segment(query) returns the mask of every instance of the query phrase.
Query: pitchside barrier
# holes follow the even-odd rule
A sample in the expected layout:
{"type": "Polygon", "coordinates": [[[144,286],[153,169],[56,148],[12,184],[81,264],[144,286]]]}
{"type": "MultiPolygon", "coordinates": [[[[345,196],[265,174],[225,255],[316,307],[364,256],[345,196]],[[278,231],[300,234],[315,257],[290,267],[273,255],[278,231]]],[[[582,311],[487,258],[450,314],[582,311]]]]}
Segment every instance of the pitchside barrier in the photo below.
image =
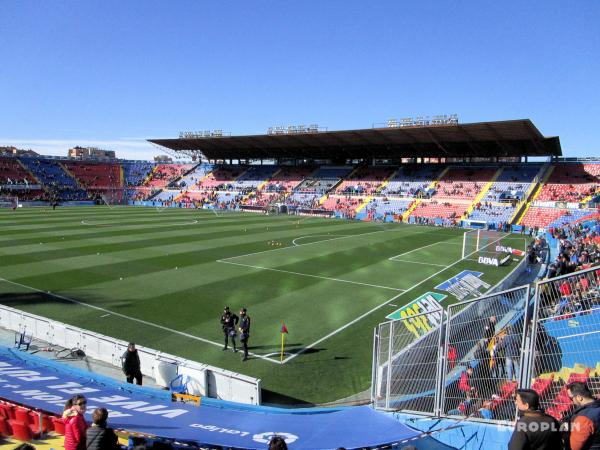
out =
{"type": "Polygon", "coordinates": [[[595,394],[600,393],[600,268],[597,267],[538,283],[536,289],[536,302],[533,314],[533,326],[531,347],[533,351],[528,376],[540,393],[542,405],[548,412],[558,415],[568,412],[571,406],[566,390],[566,384],[575,381],[585,381],[595,394]]]}
{"type": "MultiPolygon", "coordinates": [[[[259,405],[261,401],[261,380],[208,365],[191,361],[142,346],[137,346],[143,374],[155,378],[158,385],[167,388],[172,380],[179,375],[187,376],[189,381],[187,387],[190,394],[255,405],[259,405]]],[[[9,307],[0,304],[0,327],[55,345],[68,349],[79,349],[84,351],[86,355],[114,366],[121,367],[121,357],[127,349],[128,343],[126,342],[9,307]]]]}
{"type": "Polygon", "coordinates": [[[433,413],[436,408],[436,392],[439,388],[439,368],[438,351],[443,328],[434,324],[441,324],[444,311],[440,308],[436,311],[419,314],[380,324],[375,332],[375,351],[374,367],[377,371],[374,375],[374,382],[372,388],[372,398],[376,407],[422,413],[433,413]]]}
{"type": "Polygon", "coordinates": [[[515,410],[512,400],[512,396],[521,379],[523,364],[521,351],[525,346],[524,324],[528,323],[527,317],[529,294],[529,286],[524,286],[475,299],[453,304],[448,307],[444,344],[444,365],[441,398],[441,414],[461,416],[470,415],[484,419],[511,420],[515,419],[515,410]]]}
{"type": "Polygon", "coordinates": [[[379,408],[423,413],[437,416],[466,417],[498,421],[512,420],[516,417],[512,397],[524,371],[523,350],[526,346],[524,330],[530,303],[530,291],[528,285],[487,295],[448,306],[445,311],[435,311],[380,324],[375,330],[375,342],[372,395],[374,405],[379,408]],[[415,329],[424,331],[417,337],[415,329]],[[426,327],[422,323],[439,325],[426,327]]]}
{"type": "Polygon", "coordinates": [[[518,387],[531,388],[537,391],[547,412],[559,419],[572,410],[572,403],[568,397],[566,384],[576,381],[586,382],[596,396],[600,393],[600,268],[597,267],[537,283],[535,293],[531,299],[529,285],[487,295],[448,306],[443,323],[416,338],[410,337],[411,316],[381,324],[376,328],[372,395],[374,405],[379,408],[425,413],[430,415],[491,421],[511,421],[515,419],[515,409],[512,399],[518,387]],[[440,344],[433,348],[437,338],[440,344]]]}

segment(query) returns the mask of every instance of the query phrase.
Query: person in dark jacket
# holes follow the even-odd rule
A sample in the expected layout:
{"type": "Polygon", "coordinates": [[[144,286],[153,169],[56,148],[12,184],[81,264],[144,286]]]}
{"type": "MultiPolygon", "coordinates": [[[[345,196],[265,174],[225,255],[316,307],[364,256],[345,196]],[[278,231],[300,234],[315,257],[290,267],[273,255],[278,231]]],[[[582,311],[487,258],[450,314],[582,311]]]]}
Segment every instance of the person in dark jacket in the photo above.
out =
{"type": "Polygon", "coordinates": [[[567,386],[567,393],[576,408],[567,420],[569,424],[567,437],[569,450],[596,450],[600,449],[600,400],[595,398],[584,382],[573,382],[567,386]]]}
{"type": "Polygon", "coordinates": [[[93,423],[91,427],[86,430],[86,450],[119,450],[118,439],[113,429],[107,427],[108,411],[104,408],[96,408],[92,414],[92,419],[93,423]]]}
{"type": "Polygon", "coordinates": [[[515,425],[515,429],[508,444],[508,450],[562,450],[562,445],[560,427],[557,421],[552,417],[539,410],[539,396],[534,390],[528,389],[518,389],[516,392],[516,398],[515,402],[520,416],[515,425]]]}
{"type": "Polygon", "coordinates": [[[137,385],[142,385],[142,375],[140,367],[140,361],[138,353],[134,343],[129,343],[127,351],[123,354],[122,359],[122,368],[125,375],[128,383],[133,383],[134,378],[135,378],[137,385]]]}
{"type": "Polygon", "coordinates": [[[236,327],[239,320],[238,316],[231,312],[228,306],[225,306],[224,311],[222,315],[220,320],[222,327],[224,335],[224,345],[223,350],[227,350],[229,338],[231,338],[234,353],[237,352],[235,337],[236,335],[236,327]]]}
{"type": "Polygon", "coordinates": [[[240,319],[239,326],[240,336],[240,340],[243,344],[244,354],[242,361],[246,361],[248,358],[248,342],[250,335],[250,318],[247,314],[246,308],[242,308],[240,311],[240,319]]]}

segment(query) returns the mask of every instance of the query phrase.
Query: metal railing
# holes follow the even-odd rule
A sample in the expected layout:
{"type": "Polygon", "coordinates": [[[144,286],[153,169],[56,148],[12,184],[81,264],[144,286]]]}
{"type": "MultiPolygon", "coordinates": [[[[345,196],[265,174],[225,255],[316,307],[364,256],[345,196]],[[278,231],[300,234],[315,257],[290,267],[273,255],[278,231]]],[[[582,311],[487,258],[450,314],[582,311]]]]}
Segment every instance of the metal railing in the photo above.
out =
{"type": "Polygon", "coordinates": [[[448,306],[444,350],[443,387],[441,393],[441,413],[449,415],[469,415],[490,420],[512,420],[515,416],[515,409],[510,400],[521,378],[523,363],[521,350],[524,346],[524,331],[527,320],[527,305],[529,298],[529,286],[525,286],[448,306]]]}
{"type": "Polygon", "coordinates": [[[425,413],[434,413],[437,407],[436,391],[438,390],[440,362],[438,357],[442,328],[436,325],[442,322],[443,309],[436,311],[413,315],[398,320],[380,324],[374,335],[379,344],[373,366],[377,371],[375,375],[377,382],[373,384],[372,398],[376,406],[387,409],[402,410],[425,413]]]}
{"type": "Polygon", "coordinates": [[[573,408],[566,392],[566,384],[575,381],[584,381],[597,394],[600,390],[600,312],[600,268],[596,267],[590,269],[539,282],[536,287],[536,302],[533,314],[533,322],[531,340],[532,355],[528,375],[534,389],[540,394],[542,406],[551,414],[561,418],[573,408]]]}

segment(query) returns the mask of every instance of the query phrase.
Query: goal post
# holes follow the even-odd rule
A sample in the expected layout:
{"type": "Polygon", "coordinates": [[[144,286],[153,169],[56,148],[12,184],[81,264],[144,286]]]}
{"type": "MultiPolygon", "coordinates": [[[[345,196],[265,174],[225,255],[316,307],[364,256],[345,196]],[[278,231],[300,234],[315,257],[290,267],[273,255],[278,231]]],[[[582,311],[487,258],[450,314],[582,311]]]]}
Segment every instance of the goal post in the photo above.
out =
{"type": "Polygon", "coordinates": [[[0,208],[8,208],[15,209],[22,206],[19,202],[18,196],[14,195],[0,195],[0,208]]]}
{"type": "Polygon", "coordinates": [[[98,193],[98,199],[100,204],[104,204],[110,208],[117,206],[125,206],[128,204],[129,194],[126,188],[115,188],[111,189],[106,189],[98,193]]]}
{"type": "Polygon", "coordinates": [[[495,253],[495,245],[508,236],[508,234],[500,232],[482,229],[478,229],[474,230],[469,230],[463,234],[462,255],[462,260],[472,255],[485,252],[488,253],[495,253]]]}

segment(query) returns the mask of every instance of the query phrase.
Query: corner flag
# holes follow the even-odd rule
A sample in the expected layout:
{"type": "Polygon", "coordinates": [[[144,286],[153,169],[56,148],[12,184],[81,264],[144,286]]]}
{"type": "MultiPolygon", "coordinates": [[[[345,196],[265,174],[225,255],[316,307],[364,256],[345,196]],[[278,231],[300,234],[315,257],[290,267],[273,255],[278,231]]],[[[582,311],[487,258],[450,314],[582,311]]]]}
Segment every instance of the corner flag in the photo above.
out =
{"type": "Polygon", "coordinates": [[[284,351],[285,345],[285,335],[288,334],[288,330],[283,321],[282,322],[282,323],[280,331],[282,340],[281,343],[281,349],[280,362],[283,362],[284,351]]]}

